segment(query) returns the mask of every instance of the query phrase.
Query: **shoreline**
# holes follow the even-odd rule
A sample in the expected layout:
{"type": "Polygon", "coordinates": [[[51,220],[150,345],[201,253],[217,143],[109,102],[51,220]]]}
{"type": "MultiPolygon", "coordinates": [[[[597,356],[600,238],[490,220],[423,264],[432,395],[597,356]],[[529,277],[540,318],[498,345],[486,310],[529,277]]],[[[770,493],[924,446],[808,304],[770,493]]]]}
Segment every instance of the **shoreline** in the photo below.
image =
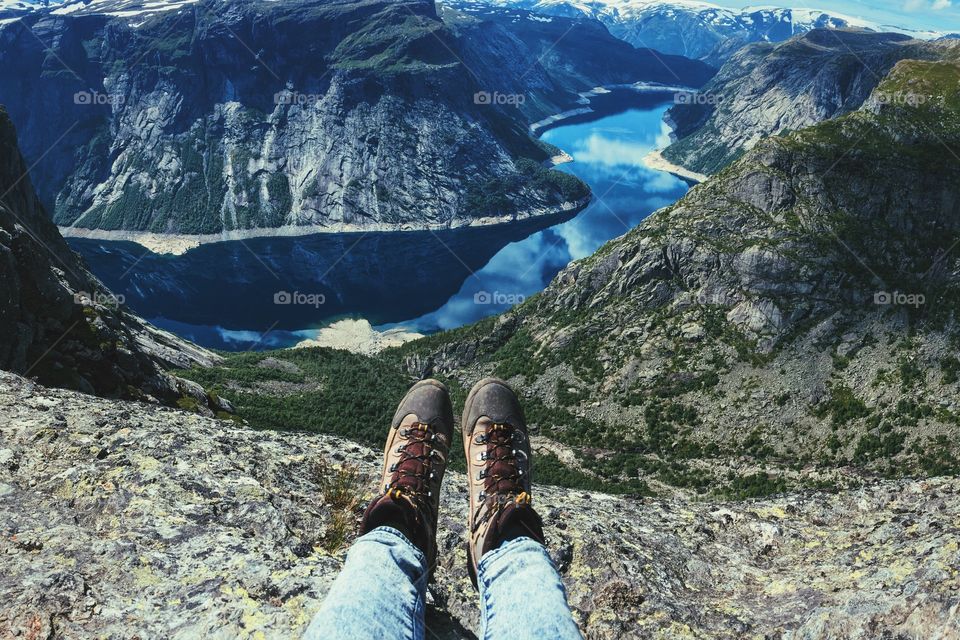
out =
{"type": "MultiPolygon", "coordinates": [[[[521,223],[554,216],[562,216],[584,209],[592,199],[592,195],[574,202],[567,202],[555,209],[507,218],[490,216],[473,219],[468,222],[459,222],[449,225],[388,224],[366,225],[345,224],[333,225],[288,225],[280,227],[234,230],[213,234],[165,234],[138,231],[90,229],[58,226],[58,230],[64,238],[118,242],[133,242],[156,254],[179,256],[204,245],[261,238],[287,238],[326,234],[346,234],[387,233],[417,231],[429,231],[433,232],[521,223]]],[[[561,160],[560,155],[548,161],[561,160]]]]}
{"type": "Polygon", "coordinates": [[[669,85],[640,81],[635,83],[605,85],[596,87],[588,91],[579,92],[577,103],[585,106],[568,110],[545,118],[533,123],[529,127],[530,134],[538,136],[538,132],[547,127],[553,126],[562,121],[569,118],[595,112],[589,105],[591,98],[612,92],[614,90],[630,90],[640,93],[652,93],[687,92],[697,90],[692,87],[669,85]]]}
{"type": "Polygon", "coordinates": [[[662,150],[653,150],[642,159],[643,164],[648,168],[654,170],[669,173],[682,180],[693,183],[695,185],[705,182],[709,176],[695,172],[679,165],[673,163],[666,159],[662,154],[662,150]]]}
{"type": "MultiPolygon", "coordinates": [[[[580,211],[592,201],[592,190],[590,195],[580,201],[564,203],[557,209],[514,216],[509,218],[493,217],[476,218],[469,221],[430,225],[404,223],[368,225],[345,224],[323,225],[287,225],[279,227],[233,230],[210,234],[170,234],[142,231],[90,229],[75,227],[57,226],[63,238],[120,242],[133,242],[158,255],[180,256],[203,245],[270,237],[297,237],[324,234],[332,234],[454,230],[472,227],[485,227],[522,222],[547,217],[564,215],[580,211]]],[[[591,98],[619,89],[624,89],[645,93],[691,91],[692,88],[639,81],[635,83],[604,85],[579,93],[578,103],[586,106],[565,111],[543,119],[528,126],[530,134],[539,138],[539,130],[575,116],[593,113],[593,109],[588,106],[591,98]]],[[[671,164],[661,157],[663,164],[652,168],[671,173],[683,179],[701,182],[700,175],[671,164]]],[[[576,160],[562,149],[558,154],[544,161],[543,166],[550,168],[576,160]]]]}

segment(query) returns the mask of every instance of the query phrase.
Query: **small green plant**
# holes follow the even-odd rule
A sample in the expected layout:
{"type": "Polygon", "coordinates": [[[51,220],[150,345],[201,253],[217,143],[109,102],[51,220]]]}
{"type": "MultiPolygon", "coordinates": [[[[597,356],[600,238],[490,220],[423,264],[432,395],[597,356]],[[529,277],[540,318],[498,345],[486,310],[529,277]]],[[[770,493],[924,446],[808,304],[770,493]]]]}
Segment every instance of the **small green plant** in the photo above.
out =
{"type": "Polygon", "coordinates": [[[835,426],[843,425],[853,420],[868,416],[871,412],[864,402],[858,398],[850,388],[844,385],[837,385],[832,388],[830,398],[814,408],[813,413],[816,417],[823,418],[830,415],[835,426]]]}
{"type": "Polygon", "coordinates": [[[320,540],[321,546],[331,554],[347,545],[355,527],[358,507],[361,503],[365,484],[356,466],[347,464],[336,466],[321,458],[310,466],[310,477],[317,486],[323,502],[330,515],[330,521],[320,540]]]}
{"type": "Polygon", "coordinates": [[[940,363],[943,384],[955,384],[960,378],[960,361],[957,357],[951,356],[942,359],[940,363]]]}

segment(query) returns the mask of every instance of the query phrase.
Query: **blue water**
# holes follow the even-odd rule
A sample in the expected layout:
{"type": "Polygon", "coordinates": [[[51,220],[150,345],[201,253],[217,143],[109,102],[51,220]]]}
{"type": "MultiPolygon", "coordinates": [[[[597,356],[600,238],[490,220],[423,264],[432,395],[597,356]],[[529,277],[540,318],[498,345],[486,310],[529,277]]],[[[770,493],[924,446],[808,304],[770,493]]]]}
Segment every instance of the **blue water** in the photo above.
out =
{"type": "Polygon", "coordinates": [[[344,317],[364,318],[380,328],[401,326],[424,333],[457,327],[500,312],[543,289],[568,262],[590,255],[604,243],[627,232],[654,211],[680,199],[689,186],[669,174],[648,169],[641,162],[650,151],[665,144],[668,133],[661,117],[672,102],[672,95],[654,96],[628,96],[631,108],[619,104],[612,115],[580,117],[544,132],[542,138],[571,154],[575,160],[558,168],[577,175],[593,188],[594,201],[574,218],[565,221],[549,220],[440,232],[328,234],[294,238],[269,238],[204,245],[181,256],[158,256],[132,243],[79,240],[70,241],[110,289],[125,296],[127,306],[157,325],[206,346],[230,350],[262,349],[289,346],[314,335],[318,329],[344,317]],[[323,304],[275,304],[279,292],[308,294],[323,304]]]}

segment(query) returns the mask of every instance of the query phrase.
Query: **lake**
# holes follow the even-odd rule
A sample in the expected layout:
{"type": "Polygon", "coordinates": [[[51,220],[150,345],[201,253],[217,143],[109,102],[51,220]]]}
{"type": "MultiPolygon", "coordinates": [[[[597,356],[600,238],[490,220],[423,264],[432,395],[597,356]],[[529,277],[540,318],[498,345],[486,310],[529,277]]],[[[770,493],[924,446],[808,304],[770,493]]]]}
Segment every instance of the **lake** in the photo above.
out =
{"type": "Polygon", "coordinates": [[[321,234],[301,237],[265,238],[203,245],[180,256],[157,255],[134,243],[70,239],[71,246],[82,254],[95,274],[134,311],[157,325],[207,347],[232,350],[288,347],[314,336],[319,329],[341,318],[362,318],[379,328],[401,327],[423,333],[458,327],[500,312],[542,290],[569,262],[592,254],[606,242],[627,232],[656,210],[679,200],[689,185],[670,174],[646,168],[641,160],[652,150],[666,145],[669,133],[661,117],[674,100],[672,94],[640,94],[620,90],[591,101],[597,112],[563,121],[542,133],[542,138],[569,153],[575,160],[557,168],[581,177],[593,189],[593,202],[573,217],[437,232],[321,234]]]}

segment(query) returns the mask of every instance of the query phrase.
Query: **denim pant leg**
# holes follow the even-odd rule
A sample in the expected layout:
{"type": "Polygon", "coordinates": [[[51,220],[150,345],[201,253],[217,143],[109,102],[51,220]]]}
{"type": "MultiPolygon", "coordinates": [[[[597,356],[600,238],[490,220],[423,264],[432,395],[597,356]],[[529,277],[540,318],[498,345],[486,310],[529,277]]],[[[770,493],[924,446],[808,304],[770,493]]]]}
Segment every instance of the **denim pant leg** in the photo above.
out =
{"type": "Polygon", "coordinates": [[[565,591],[555,566],[543,546],[530,538],[519,537],[484,555],[478,566],[478,583],[480,591],[482,623],[481,639],[486,640],[582,640],[567,603],[565,591]]]}
{"type": "Polygon", "coordinates": [[[394,528],[378,527],[357,539],[349,551],[343,568],[333,584],[319,612],[315,615],[304,636],[304,640],[423,640],[425,631],[425,600],[428,575],[425,555],[394,528]]]}

